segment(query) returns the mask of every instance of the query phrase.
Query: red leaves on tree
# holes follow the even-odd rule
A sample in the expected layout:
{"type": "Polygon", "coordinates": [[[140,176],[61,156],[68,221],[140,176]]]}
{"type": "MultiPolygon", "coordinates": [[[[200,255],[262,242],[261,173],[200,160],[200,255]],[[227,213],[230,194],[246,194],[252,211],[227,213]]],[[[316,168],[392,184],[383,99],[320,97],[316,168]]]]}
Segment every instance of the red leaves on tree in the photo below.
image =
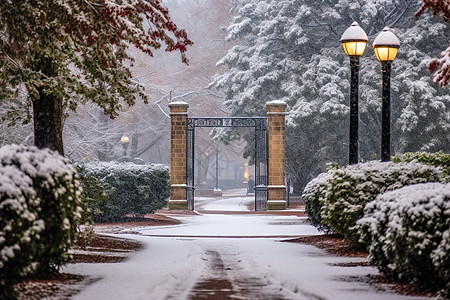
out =
{"type": "Polygon", "coordinates": [[[449,47],[441,53],[441,58],[438,59],[436,58],[432,60],[428,63],[428,67],[431,72],[435,74],[432,82],[439,83],[443,86],[447,86],[450,79],[450,47],[449,47]]]}
{"type": "Polygon", "coordinates": [[[160,48],[162,43],[166,45],[166,51],[180,51],[183,63],[189,63],[184,54],[188,46],[193,44],[184,30],[180,30],[171,19],[168,10],[162,6],[159,0],[126,0],[122,1],[110,0],[101,0],[100,2],[90,6],[89,12],[84,15],[94,16],[86,19],[80,18],[74,14],[70,18],[64,30],[67,34],[76,36],[78,40],[84,42],[87,47],[94,47],[101,56],[101,60],[107,68],[108,58],[101,54],[102,50],[106,47],[115,46],[125,47],[123,43],[127,43],[131,44],[145,53],[152,55],[152,50],[160,48]],[[148,20],[149,28],[144,28],[144,19],[148,20]]]}
{"type": "Polygon", "coordinates": [[[2,95],[14,96],[15,91],[23,85],[31,88],[29,100],[33,101],[39,97],[38,93],[32,91],[34,87],[45,87],[44,91],[55,92],[60,97],[82,101],[90,100],[98,104],[109,116],[113,117],[118,114],[120,100],[131,104],[137,96],[146,97],[142,92],[142,87],[131,80],[130,64],[133,60],[128,49],[133,46],[152,56],[154,50],[163,47],[167,51],[179,51],[183,62],[187,64],[185,53],[187,46],[193,44],[184,30],[180,30],[170,18],[168,10],[157,0],[91,0],[87,1],[71,0],[24,1],[18,0],[7,0],[0,5],[0,17],[4,34],[0,41],[2,60],[0,71],[11,87],[0,91],[2,95]],[[46,65],[40,62],[46,60],[46,65]]]}
{"type": "Polygon", "coordinates": [[[445,21],[450,21],[450,1],[448,0],[423,0],[423,4],[420,9],[416,12],[415,16],[417,17],[427,9],[432,9],[434,15],[440,15],[444,20],[445,21]]]}
{"type": "MultiPolygon", "coordinates": [[[[439,83],[443,86],[447,85],[450,79],[450,47],[449,47],[441,53],[441,58],[437,58],[433,59],[428,63],[428,67],[430,72],[434,73],[433,83],[439,83]]],[[[450,21],[450,0],[423,0],[423,4],[420,9],[416,12],[415,16],[417,17],[421,14],[427,9],[432,9],[434,15],[438,15],[442,17],[446,22],[450,21]]]]}

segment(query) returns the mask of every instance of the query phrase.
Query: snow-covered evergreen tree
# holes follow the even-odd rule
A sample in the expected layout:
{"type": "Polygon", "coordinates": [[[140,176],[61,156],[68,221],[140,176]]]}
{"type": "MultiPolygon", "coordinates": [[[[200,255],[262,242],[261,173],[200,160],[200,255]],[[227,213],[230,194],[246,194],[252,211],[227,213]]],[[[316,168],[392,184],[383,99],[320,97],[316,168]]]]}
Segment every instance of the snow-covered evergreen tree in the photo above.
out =
{"type": "Polygon", "coordinates": [[[341,46],[340,36],[356,20],[369,36],[369,44],[361,60],[360,85],[360,155],[362,160],[379,157],[381,138],[381,65],[377,60],[370,45],[378,33],[386,26],[390,27],[402,42],[399,53],[393,64],[391,101],[392,105],[393,145],[396,152],[423,150],[427,151],[450,150],[449,136],[450,132],[450,96],[447,91],[433,85],[426,66],[427,62],[450,34],[449,26],[429,14],[417,20],[413,15],[421,6],[420,0],[384,0],[351,2],[344,0],[326,0],[322,1],[306,0],[244,0],[235,5],[233,22],[228,28],[228,40],[238,43],[217,63],[228,66],[229,71],[215,77],[213,85],[225,91],[227,96],[226,104],[233,115],[248,116],[265,115],[265,102],[276,99],[285,101],[288,105],[287,151],[286,166],[289,174],[295,177],[299,189],[328,162],[346,163],[348,150],[349,80],[350,74],[348,58],[341,46]]]}

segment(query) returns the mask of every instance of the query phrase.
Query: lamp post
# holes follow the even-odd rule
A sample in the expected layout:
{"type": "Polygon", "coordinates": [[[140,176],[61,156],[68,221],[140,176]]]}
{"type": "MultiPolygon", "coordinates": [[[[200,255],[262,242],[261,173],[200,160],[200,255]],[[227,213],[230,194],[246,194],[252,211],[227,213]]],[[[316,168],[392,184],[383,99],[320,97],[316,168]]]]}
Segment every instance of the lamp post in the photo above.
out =
{"type": "Polygon", "coordinates": [[[350,100],[350,124],[349,147],[349,164],[355,164],[359,162],[358,153],[358,129],[359,123],[358,100],[360,57],[364,52],[367,44],[368,38],[363,29],[359,26],[357,22],[353,22],[351,26],[343,33],[341,40],[346,54],[350,57],[351,75],[350,100]]]}
{"type": "Polygon", "coordinates": [[[214,192],[214,196],[219,197],[223,196],[222,195],[222,191],[219,187],[219,150],[218,145],[216,145],[215,154],[216,154],[215,169],[215,187],[213,191],[214,192]]]}
{"type": "Polygon", "coordinates": [[[374,50],[377,57],[382,64],[383,81],[382,88],[383,86],[382,99],[382,128],[381,151],[381,161],[390,161],[390,150],[391,146],[390,139],[391,132],[390,125],[390,82],[391,64],[397,54],[400,43],[397,37],[392,33],[388,27],[385,27],[381,33],[376,38],[373,43],[374,50]]]}
{"type": "Polygon", "coordinates": [[[215,170],[215,189],[213,190],[218,190],[219,188],[219,154],[218,145],[216,145],[216,153],[215,170]]]}
{"type": "Polygon", "coordinates": [[[123,148],[124,154],[122,155],[127,156],[127,151],[129,143],[129,138],[125,135],[121,137],[121,141],[123,148]]]}

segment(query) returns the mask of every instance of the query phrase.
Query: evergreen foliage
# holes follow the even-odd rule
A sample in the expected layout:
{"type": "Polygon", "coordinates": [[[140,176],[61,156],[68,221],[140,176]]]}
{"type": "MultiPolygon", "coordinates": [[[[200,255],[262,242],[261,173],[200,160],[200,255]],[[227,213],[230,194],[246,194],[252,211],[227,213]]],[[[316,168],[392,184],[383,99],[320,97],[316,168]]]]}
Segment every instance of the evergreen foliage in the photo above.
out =
{"type": "Polygon", "coordinates": [[[322,211],[325,200],[327,190],[329,183],[333,178],[334,173],[340,168],[335,168],[327,171],[327,172],[319,174],[319,175],[308,183],[303,192],[302,197],[306,205],[305,211],[308,216],[308,219],[318,230],[326,232],[330,232],[332,230],[326,226],[322,220],[322,211]]]}
{"type": "Polygon", "coordinates": [[[92,162],[84,165],[80,174],[82,181],[86,184],[92,183],[93,178],[101,185],[108,199],[106,200],[100,190],[87,198],[92,198],[92,203],[98,206],[93,215],[95,222],[109,222],[123,220],[129,215],[142,218],[145,214],[149,214],[165,206],[170,193],[170,176],[168,168],[162,165],[138,165],[128,162],[123,163],[109,162],[92,162]]]}
{"type": "Polygon", "coordinates": [[[323,171],[327,162],[347,163],[349,127],[349,59],[342,48],[340,41],[342,33],[356,20],[369,36],[369,44],[361,60],[360,83],[360,157],[363,161],[379,157],[381,134],[381,64],[376,58],[370,44],[386,25],[390,27],[402,43],[398,55],[392,66],[392,139],[395,152],[418,151],[449,151],[450,115],[446,113],[450,108],[450,96],[446,90],[433,84],[426,64],[450,37],[449,25],[441,22],[439,18],[427,14],[416,20],[414,14],[420,7],[421,1],[415,0],[351,1],[335,0],[318,2],[313,0],[246,0],[236,2],[232,24],[228,28],[228,40],[238,43],[217,64],[228,66],[228,71],[215,77],[212,85],[226,92],[226,105],[234,116],[265,116],[265,102],[272,100],[282,100],[288,104],[286,139],[286,170],[296,182],[296,189],[301,191],[307,182],[323,171]]]}
{"type": "Polygon", "coordinates": [[[442,168],[443,172],[446,177],[447,181],[450,181],[450,154],[446,154],[441,151],[436,153],[420,152],[410,152],[402,154],[397,155],[391,159],[394,162],[410,162],[415,161],[424,164],[436,166],[442,168]]]}
{"type": "MultiPolygon", "coordinates": [[[[82,216],[85,221],[85,223],[89,223],[93,222],[93,217],[102,214],[100,207],[104,205],[109,199],[104,190],[98,179],[92,176],[80,176],[80,179],[83,190],[82,199],[83,205],[85,208],[83,212],[82,216]]],[[[83,170],[78,170],[79,174],[83,174],[83,170]]]]}
{"type": "Polygon", "coordinates": [[[12,285],[27,276],[40,272],[55,272],[60,265],[68,262],[69,256],[68,251],[76,236],[76,226],[81,217],[81,187],[76,170],[71,164],[69,160],[50,150],[39,150],[34,147],[11,145],[0,148],[0,298],[9,300],[13,295],[12,285]]]}
{"type": "Polygon", "coordinates": [[[426,288],[442,289],[443,296],[447,299],[450,295],[450,258],[449,254],[450,246],[450,184],[429,183],[409,186],[379,195],[375,200],[367,204],[364,210],[364,217],[357,222],[363,240],[370,252],[370,260],[384,274],[389,278],[408,283],[413,283],[426,288]]]}
{"type": "MultiPolygon", "coordinates": [[[[81,199],[81,206],[83,210],[81,214],[81,218],[79,224],[77,239],[77,243],[82,246],[86,245],[91,241],[94,236],[94,221],[95,217],[101,215],[101,206],[104,205],[109,198],[105,193],[103,188],[99,182],[95,177],[91,176],[80,176],[80,180],[83,191],[81,199]]],[[[83,174],[83,168],[79,165],[75,164],[76,167],[79,174],[83,174]]]]}
{"type": "Polygon", "coordinates": [[[357,220],[362,217],[364,206],[384,192],[397,189],[407,185],[429,182],[443,182],[443,174],[438,168],[418,163],[399,163],[372,161],[367,163],[362,163],[341,168],[328,170],[328,174],[320,176],[305,187],[303,198],[305,200],[308,212],[314,212],[310,216],[313,224],[320,224],[318,228],[325,226],[348,239],[357,247],[360,235],[355,227],[357,220]]]}

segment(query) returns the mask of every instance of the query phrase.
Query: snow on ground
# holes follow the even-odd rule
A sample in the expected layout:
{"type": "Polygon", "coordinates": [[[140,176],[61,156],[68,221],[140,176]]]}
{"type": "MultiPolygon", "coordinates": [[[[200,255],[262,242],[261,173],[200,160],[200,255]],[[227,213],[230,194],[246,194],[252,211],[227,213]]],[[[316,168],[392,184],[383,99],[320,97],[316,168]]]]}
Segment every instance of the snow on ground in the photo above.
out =
{"type": "Polygon", "coordinates": [[[106,299],[111,300],[118,299],[184,299],[187,294],[205,268],[206,263],[202,258],[198,245],[168,238],[151,238],[134,235],[114,235],[120,237],[131,238],[141,242],[145,245],[145,249],[137,253],[124,263],[106,264],[82,264],[68,265],[62,272],[92,276],[101,279],[89,286],[79,294],[72,299],[106,299]]]}
{"type": "Polygon", "coordinates": [[[137,229],[140,233],[147,236],[188,237],[209,237],[213,236],[224,237],[297,237],[303,235],[315,235],[320,233],[315,228],[305,223],[306,218],[301,218],[294,216],[250,215],[231,215],[205,214],[201,216],[176,217],[183,222],[182,225],[161,227],[150,227],[137,229]]]}
{"type": "Polygon", "coordinates": [[[248,211],[247,204],[254,204],[254,196],[241,196],[245,193],[246,189],[233,189],[223,191],[223,198],[215,198],[199,197],[195,199],[195,209],[209,210],[218,211],[248,211]]]}
{"type": "MultiPolygon", "coordinates": [[[[370,285],[365,277],[370,274],[379,274],[374,267],[347,267],[342,265],[367,261],[363,258],[336,257],[328,254],[324,251],[309,245],[281,242],[280,236],[294,236],[318,234],[313,227],[306,224],[304,219],[295,216],[203,214],[204,215],[175,217],[184,223],[180,225],[161,227],[132,228],[140,234],[117,234],[113,236],[136,239],[145,245],[145,249],[131,256],[127,261],[117,264],[76,264],[67,266],[63,272],[85,275],[99,279],[72,299],[195,299],[194,288],[199,282],[206,282],[210,279],[219,279],[231,282],[234,299],[328,299],[332,300],[389,299],[412,299],[416,300],[429,299],[425,297],[409,297],[396,294],[385,287],[370,285]]],[[[227,200],[203,199],[204,208],[229,211],[231,203],[241,203],[242,199],[232,198],[227,200]]],[[[253,200],[249,197],[243,202],[253,200]]]]}

